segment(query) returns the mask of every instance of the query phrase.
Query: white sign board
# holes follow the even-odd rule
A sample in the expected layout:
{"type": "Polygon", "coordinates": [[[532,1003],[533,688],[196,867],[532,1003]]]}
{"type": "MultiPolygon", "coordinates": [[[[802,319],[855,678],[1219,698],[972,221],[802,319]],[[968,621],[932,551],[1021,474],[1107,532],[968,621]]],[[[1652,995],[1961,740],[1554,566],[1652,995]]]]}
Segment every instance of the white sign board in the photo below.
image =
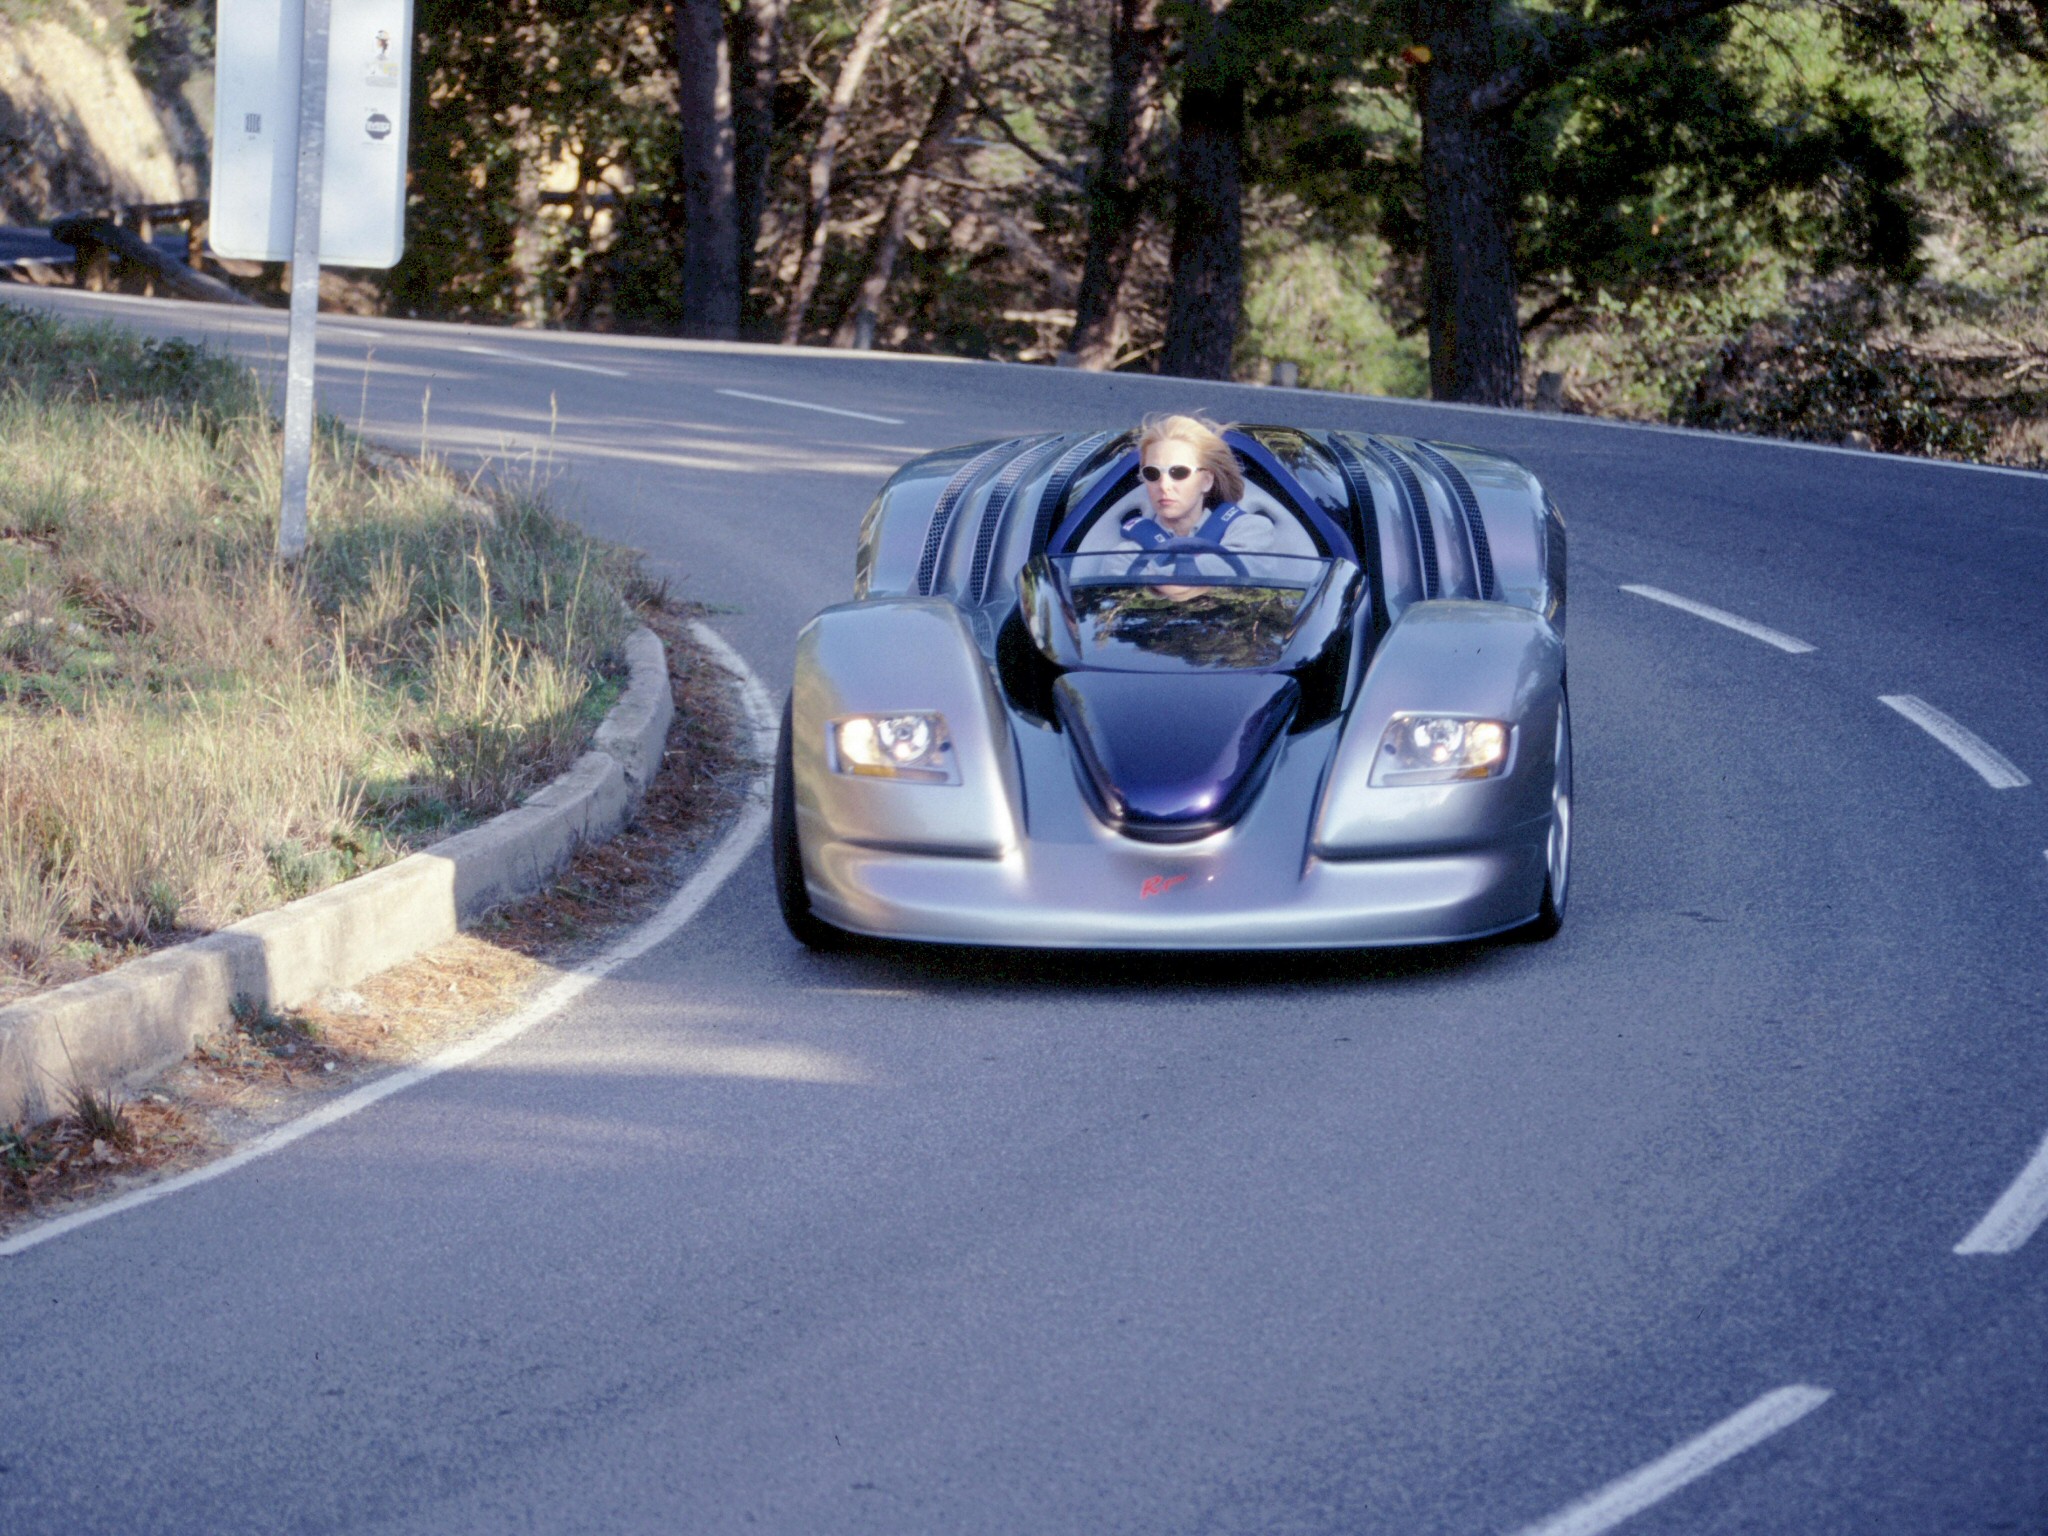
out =
{"type": "MultiPolygon", "coordinates": [[[[320,255],[322,265],[390,268],[403,254],[414,0],[331,0],[320,255]]],[[[219,0],[216,31],[216,100],[209,239],[215,252],[234,259],[285,261],[292,255],[303,19],[302,0],[219,0]]]]}

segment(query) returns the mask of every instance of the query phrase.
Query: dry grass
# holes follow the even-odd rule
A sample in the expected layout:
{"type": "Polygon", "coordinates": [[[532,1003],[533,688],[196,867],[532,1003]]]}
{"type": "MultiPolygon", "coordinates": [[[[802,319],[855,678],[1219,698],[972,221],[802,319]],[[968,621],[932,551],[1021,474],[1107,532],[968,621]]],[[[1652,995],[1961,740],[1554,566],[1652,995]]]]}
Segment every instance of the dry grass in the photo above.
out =
{"type": "Polygon", "coordinates": [[[571,762],[618,691],[632,563],[551,517],[534,495],[476,490],[433,465],[382,467],[331,424],[320,436],[308,557],[289,569],[272,559],[280,455],[278,435],[247,372],[181,344],[155,344],[0,311],[0,617],[0,1002],[277,904],[384,862],[514,802],[571,762]]]}
{"type": "Polygon", "coordinates": [[[477,929],[401,967],[287,1014],[248,1012],[128,1104],[116,1106],[127,1127],[127,1142],[109,1141],[103,1101],[34,1126],[0,1127],[0,1229],[197,1164],[306,1110],[317,1101],[481,1030],[523,1004],[540,986],[647,915],[673,888],[691,851],[732,817],[756,768],[737,745],[743,731],[727,680],[695,648],[674,612],[651,609],[645,618],[667,641],[676,710],[660,772],[632,823],[615,839],[584,850],[550,888],[491,914],[477,929]]]}

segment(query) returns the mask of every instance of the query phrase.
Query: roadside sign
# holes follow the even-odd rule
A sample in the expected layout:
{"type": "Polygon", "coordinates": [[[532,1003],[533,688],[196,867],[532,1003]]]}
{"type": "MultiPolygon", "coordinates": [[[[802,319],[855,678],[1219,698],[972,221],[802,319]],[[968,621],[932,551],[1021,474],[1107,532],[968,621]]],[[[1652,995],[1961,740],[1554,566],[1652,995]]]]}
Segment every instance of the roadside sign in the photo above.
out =
{"type": "MultiPolygon", "coordinates": [[[[319,264],[389,269],[403,254],[414,0],[330,0],[319,264]]],[[[292,260],[301,92],[304,0],[217,0],[215,125],[209,239],[215,251],[231,259],[292,260]]]]}

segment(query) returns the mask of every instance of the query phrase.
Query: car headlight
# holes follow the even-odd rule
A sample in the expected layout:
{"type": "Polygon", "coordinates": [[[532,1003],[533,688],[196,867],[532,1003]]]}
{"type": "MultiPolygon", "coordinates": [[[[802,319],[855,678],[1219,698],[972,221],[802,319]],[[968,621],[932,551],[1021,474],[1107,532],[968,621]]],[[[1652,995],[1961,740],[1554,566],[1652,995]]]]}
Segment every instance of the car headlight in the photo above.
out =
{"type": "Polygon", "coordinates": [[[830,722],[831,767],[838,773],[915,782],[958,784],[961,779],[944,718],[934,711],[848,716],[830,722]]]}
{"type": "Polygon", "coordinates": [[[1369,781],[1374,786],[1397,787],[1487,779],[1506,772],[1513,727],[1502,721],[1436,715],[1404,714],[1395,716],[1386,730],[1369,781]]]}

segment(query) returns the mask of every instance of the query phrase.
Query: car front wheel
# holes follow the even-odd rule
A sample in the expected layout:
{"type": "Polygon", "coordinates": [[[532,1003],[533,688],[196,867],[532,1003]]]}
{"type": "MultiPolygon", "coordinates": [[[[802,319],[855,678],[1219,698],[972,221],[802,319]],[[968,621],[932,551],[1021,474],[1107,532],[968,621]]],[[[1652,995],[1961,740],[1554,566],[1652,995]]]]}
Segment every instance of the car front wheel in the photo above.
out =
{"type": "Polygon", "coordinates": [[[1561,690],[1557,718],[1551,816],[1546,845],[1546,877],[1538,913],[1522,930],[1522,936],[1531,941],[1545,941],[1555,936],[1562,928],[1566,907],[1570,869],[1572,821],[1572,760],[1568,700],[1561,690]]]}
{"type": "Polygon", "coordinates": [[[770,849],[777,899],[783,919],[792,936],[813,950],[831,950],[845,946],[847,934],[814,915],[808,894],[797,833],[793,777],[792,701],[786,701],[774,766],[771,809],[770,849]]]}

